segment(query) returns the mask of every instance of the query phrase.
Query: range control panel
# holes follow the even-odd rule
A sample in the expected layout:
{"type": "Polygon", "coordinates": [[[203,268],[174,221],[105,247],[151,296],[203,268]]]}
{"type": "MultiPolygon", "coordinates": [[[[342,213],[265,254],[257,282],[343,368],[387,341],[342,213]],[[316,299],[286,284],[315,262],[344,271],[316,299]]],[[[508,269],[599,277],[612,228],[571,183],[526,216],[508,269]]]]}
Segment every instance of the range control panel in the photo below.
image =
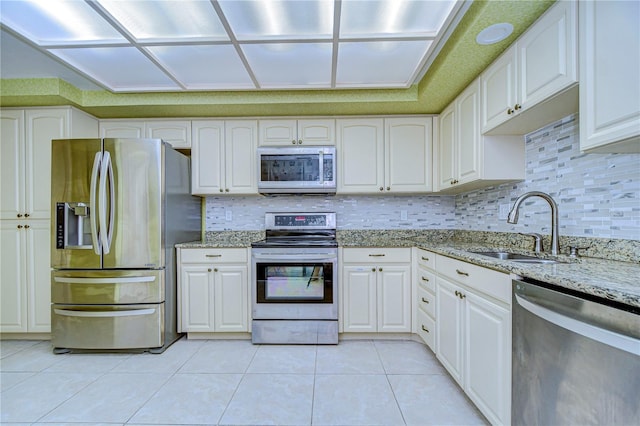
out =
{"type": "Polygon", "coordinates": [[[336,229],[336,214],[333,212],[323,212],[319,213],[313,212],[315,213],[266,213],[266,220],[265,218],[266,229],[272,230],[295,229],[336,229]]]}

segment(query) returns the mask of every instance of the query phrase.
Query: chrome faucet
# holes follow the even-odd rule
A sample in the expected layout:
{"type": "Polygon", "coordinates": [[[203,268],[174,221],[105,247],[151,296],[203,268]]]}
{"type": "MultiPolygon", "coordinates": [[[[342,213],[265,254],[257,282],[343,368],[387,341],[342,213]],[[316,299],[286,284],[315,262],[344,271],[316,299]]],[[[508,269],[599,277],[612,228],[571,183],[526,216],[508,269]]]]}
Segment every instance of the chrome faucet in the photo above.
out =
{"type": "Polygon", "coordinates": [[[559,251],[558,212],[558,206],[551,196],[543,192],[537,191],[530,191],[518,197],[508,215],[507,222],[515,225],[518,221],[518,211],[521,203],[526,199],[533,196],[537,196],[547,201],[551,208],[551,219],[552,223],[551,232],[551,255],[557,255],[559,251]]]}

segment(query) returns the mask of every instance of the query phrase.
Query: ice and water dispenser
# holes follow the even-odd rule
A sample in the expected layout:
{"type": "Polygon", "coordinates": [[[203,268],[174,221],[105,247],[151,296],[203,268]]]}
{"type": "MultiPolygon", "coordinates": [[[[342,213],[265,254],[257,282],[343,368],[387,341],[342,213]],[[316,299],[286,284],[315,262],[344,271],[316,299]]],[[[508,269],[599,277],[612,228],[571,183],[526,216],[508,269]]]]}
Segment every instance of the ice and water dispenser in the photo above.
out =
{"type": "Polygon", "coordinates": [[[92,249],[91,222],[91,210],[88,204],[80,202],[76,203],[69,202],[67,203],[56,203],[56,249],[92,249]]]}

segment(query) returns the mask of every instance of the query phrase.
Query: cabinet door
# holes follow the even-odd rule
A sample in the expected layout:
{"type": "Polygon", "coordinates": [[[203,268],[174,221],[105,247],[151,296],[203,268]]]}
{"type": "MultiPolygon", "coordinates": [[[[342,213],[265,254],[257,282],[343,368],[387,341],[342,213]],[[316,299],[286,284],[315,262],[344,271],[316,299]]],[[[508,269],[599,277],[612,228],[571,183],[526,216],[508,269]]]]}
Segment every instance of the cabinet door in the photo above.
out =
{"type": "Polygon", "coordinates": [[[214,289],[215,309],[215,332],[248,332],[248,270],[247,266],[232,265],[220,265],[214,267],[215,277],[214,289]]]}
{"type": "Polygon", "coordinates": [[[515,113],[514,108],[517,102],[516,97],[517,92],[516,83],[516,66],[515,49],[511,48],[506,52],[484,71],[481,77],[482,121],[482,133],[486,132],[509,119],[515,113]]]}
{"type": "Polygon", "coordinates": [[[25,212],[33,219],[50,219],[51,199],[50,187],[51,175],[51,139],[69,138],[69,119],[70,109],[37,109],[35,110],[27,110],[25,114],[26,125],[25,166],[25,212]]]}
{"type": "Polygon", "coordinates": [[[2,173],[0,184],[0,219],[17,219],[19,215],[25,215],[25,190],[24,167],[25,147],[24,120],[24,110],[0,110],[0,165],[2,173]]]}
{"type": "Polygon", "coordinates": [[[592,1],[579,3],[580,21],[580,83],[579,87],[580,109],[580,145],[582,150],[599,148],[604,152],[640,152],[640,52],[638,48],[638,28],[640,28],[640,3],[636,1],[619,1],[615,2],[592,1]]]}
{"type": "Polygon", "coordinates": [[[378,267],[377,280],[377,332],[411,332],[411,293],[410,266],[394,265],[383,264],[378,267]]]}
{"type": "Polygon", "coordinates": [[[0,332],[27,332],[27,294],[28,290],[26,272],[25,230],[21,221],[0,221],[0,332]]]}
{"type": "Polygon", "coordinates": [[[385,179],[386,185],[385,189],[395,193],[400,192],[427,192],[432,190],[432,118],[403,118],[385,119],[385,179]]]}
{"type": "Polygon", "coordinates": [[[377,332],[376,309],[376,274],[374,265],[365,265],[361,266],[343,266],[342,292],[343,304],[343,324],[345,332],[377,332]]]}
{"type": "Polygon", "coordinates": [[[223,183],[225,171],[224,154],[224,121],[193,121],[192,126],[192,194],[199,195],[215,195],[224,192],[223,183]]]}
{"type": "Polygon", "coordinates": [[[302,145],[324,145],[326,146],[335,145],[335,119],[308,119],[306,120],[298,120],[297,125],[298,143],[302,142],[302,145]]]}
{"type": "Polygon", "coordinates": [[[155,121],[147,122],[145,126],[146,130],[146,137],[151,138],[161,139],[171,144],[174,149],[191,149],[191,121],[180,121],[164,120],[162,121],[155,121]]]}
{"type": "MultiPolygon", "coordinates": [[[[524,110],[544,100],[563,89],[577,82],[577,63],[576,2],[570,1],[560,1],[550,8],[517,42],[518,68],[518,102],[524,110]]],[[[636,48],[638,39],[636,35],[636,48]]]]}
{"type": "Polygon", "coordinates": [[[464,385],[462,380],[463,366],[463,305],[456,292],[460,292],[460,288],[444,279],[438,277],[436,287],[436,353],[437,357],[452,376],[462,387],[464,385]]]}
{"type": "Polygon", "coordinates": [[[296,120],[275,119],[277,120],[261,120],[258,122],[259,130],[259,139],[258,144],[261,146],[277,146],[296,145],[298,140],[297,133],[297,124],[296,120]]]}
{"type": "Polygon", "coordinates": [[[475,80],[457,99],[456,102],[457,134],[456,132],[457,160],[457,178],[460,183],[470,182],[479,178],[481,173],[480,166],[481,151],[480,130],[480,105],[479,80],[475,80]]]}
{"type": "Polygon", "coordinates": [[[472,293],[467,292],[465,299],[465,383],[464,388],[469,396],[492,424],[510,424],[511,384],[511,316],[508,310],[472,293]]]}
{"type": "Polygon", "coordinates": [[[443,190],[451,187],[457,176],[456,148],[455,145],[456,136],[455,103],[453,103],[443,111],[440,116],[439,125],[438,155],[438,189],[443,190]]]}
{"type": "Polygon", "coordinates": [[[256,159],[257,121],[251,120],[239,120],[237,121],[225,121],[225,183],[224,192],[234,194],[257,194],[256,159]]]}
{"type": "Polygon", "coordinates": [[[214,301],[214,274],[210,265],[204,264],[181,264],[181,332],[215,332],[214,301]]]}
{"type": "Polygon", "coordinates": [[[378,193],[384,190],[384,144],[383,119],[346,119],[337,121],[337,148],[338,154],[337,193],[378,193]]]}
{"type": "Polygon", "coordinates": [[[100,138],[143,138],[145,135],[145,124],[143,121],[127,120],[120,120],[116,121],[101,121],[99,125],[100,138]]]}
{"type": "Polygon", "coordinates": [[[51,245],[50,220],[43,220],[28,221],[28,228],[22,228],[25,236],[26,282],[22,282],[27,286],[28,303],[28,319],[27,324],[29,332],[36,332],[49,333],[51,329],[51,279],[50,256],[51,245]]]}

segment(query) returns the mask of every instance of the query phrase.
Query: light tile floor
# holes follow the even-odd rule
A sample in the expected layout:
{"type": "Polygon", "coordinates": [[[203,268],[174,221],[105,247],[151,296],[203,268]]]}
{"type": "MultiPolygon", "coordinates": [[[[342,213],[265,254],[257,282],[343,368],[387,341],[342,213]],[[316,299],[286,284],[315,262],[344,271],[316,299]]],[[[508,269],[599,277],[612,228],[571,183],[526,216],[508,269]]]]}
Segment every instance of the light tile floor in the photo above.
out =
{"type": "Polygon", "coordinates": [[[252,345],[250,341],[234,340],[188,340],[183,338],[160,355],[146,354],[75,354],[53,355],[49,342],[21,341],[0,341],[0,421],[4,424],[19,423],[164,425],[175,424],[270,425],[458,425],[487,424],[485,420],[441,366],[431,351],[418,342],[383,340],[345,340],[334,346],[308,346],[252,345]]]}

